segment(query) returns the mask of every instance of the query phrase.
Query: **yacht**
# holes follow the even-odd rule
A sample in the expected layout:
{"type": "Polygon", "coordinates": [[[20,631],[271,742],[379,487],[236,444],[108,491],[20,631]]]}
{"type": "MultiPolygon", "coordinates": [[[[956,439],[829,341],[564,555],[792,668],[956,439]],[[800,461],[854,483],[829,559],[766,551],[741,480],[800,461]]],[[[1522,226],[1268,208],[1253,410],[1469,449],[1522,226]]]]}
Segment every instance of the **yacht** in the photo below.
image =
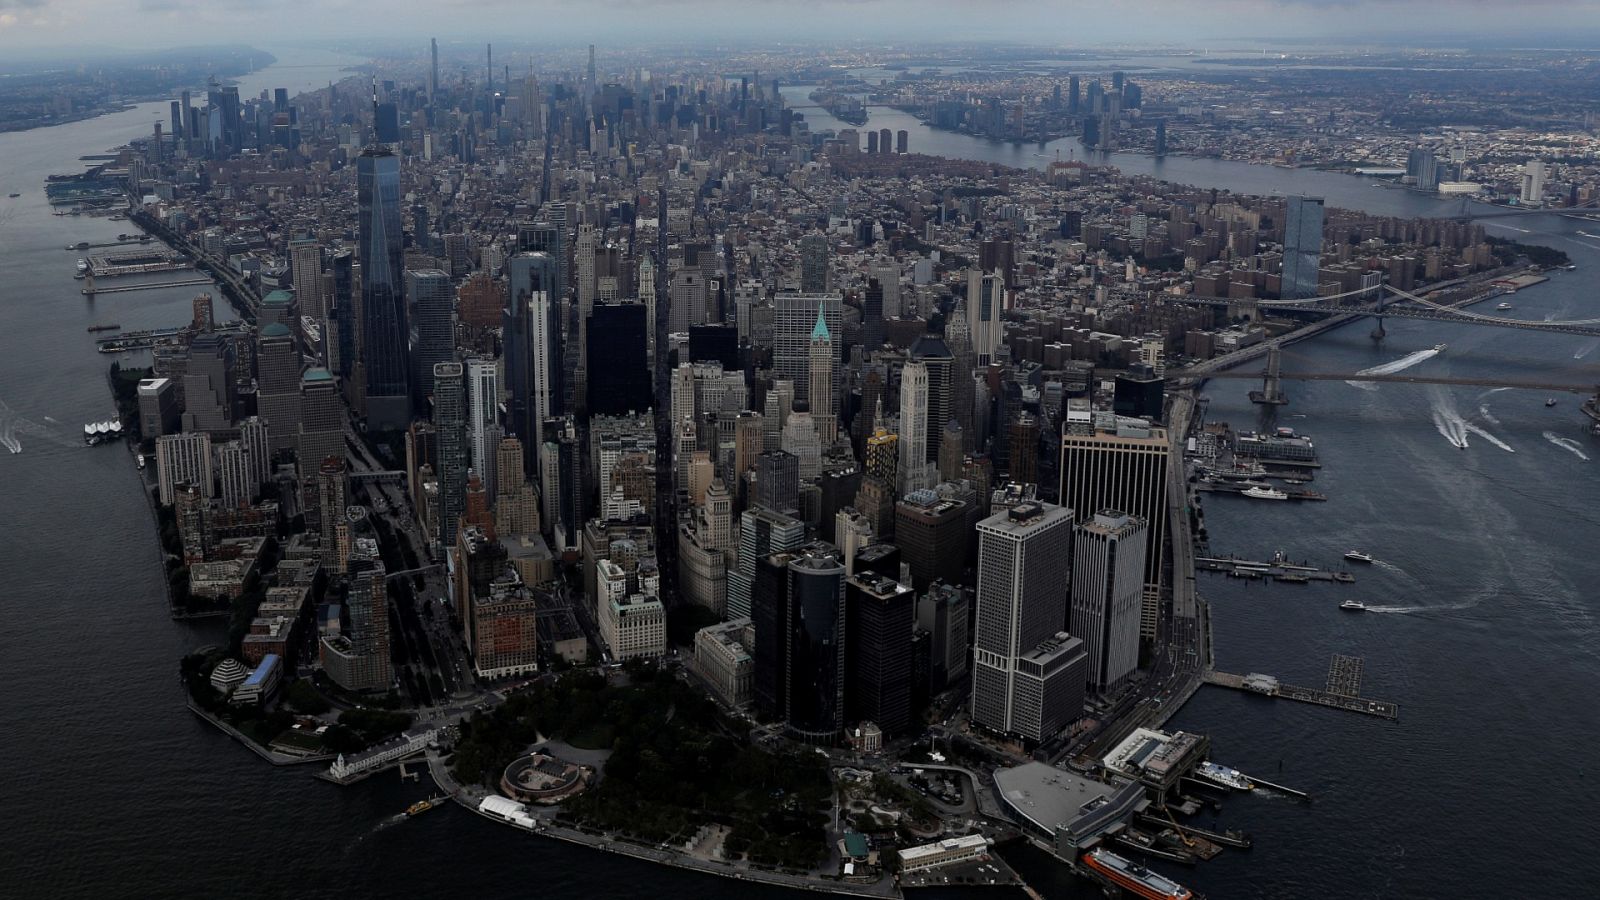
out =
{"type": "Polygon", "coordinates": [[[1241,492],[1243,496],[1249,497],[1255,499],[1278,500],[1288,500],[1288,494],[1282,491],[1263,486],[1252,487],[1241,492]]]}
{"type": "Polygon", "coordinates": [[[1512,304],[1508,302],[1502,302],[1497,305],[1496,309],[1502,311],[1511,310],[1514,308],[1512,304]]]}
{"type": "Polygon", "coordinates": [[[1368,607],[1363,602],[1355,600],[1346,600],[1339,605],[1342,610],[1353,611],[1366,611],[1368,607]]]}
{"type": "Polygon", "coordinates": [[[1434,345],[1433,350],[1438,353],[1442,353],[1446,350],[1448,345],[1445,343],[1441,343],[1434,345]]]}
{"type": "Polygon", "coordinates": [[[1370,563],[1375,560],[1370,554],[1356,550],[1350,550],[1344,554],[1344,559],[1370,563]]]}

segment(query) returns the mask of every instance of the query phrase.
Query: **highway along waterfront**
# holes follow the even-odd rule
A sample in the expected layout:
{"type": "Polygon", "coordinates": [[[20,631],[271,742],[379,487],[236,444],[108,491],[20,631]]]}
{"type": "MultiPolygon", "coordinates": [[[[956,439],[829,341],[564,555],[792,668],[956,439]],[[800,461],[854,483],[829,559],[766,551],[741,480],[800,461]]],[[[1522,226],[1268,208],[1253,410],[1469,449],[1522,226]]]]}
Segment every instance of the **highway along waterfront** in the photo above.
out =
{"type": "MultiPolygon", "coordinates": [[[[1594,594],[1600,454],[1572,400],[1490,389],[1294,382],[1276,422],[1314,435],[1324,464],[1315,484],[1330,502],[1297,506],[1210,495],[1204,501],[1212,550],[1257,558],[1275,551],[1331,563],[1354,547],[1377,558],[1358,584],[1261,585],[1202,574],[1199,586],[1212,605],[1217,667],[1230,672],[1271,672],[1294,684],[1319,684],[1332,652],[1364,657],[1367,692],[1402,704],[1399,723],[1204,687],[1169,726],[1210,733],[1218,760],[1316,795],[1309,807],[1256,793],[1228,801],[1220,826],[1249,828],[1257,846],[1175,876],[1215,898],[1270,898],[1585,895],[1594,876],[1586,816],[1600,798],[1591,765],[1600,734],[1589,691],[1600,679],[1594,594]],[[1338,610],[1350,595],[1369,604],[1362,615],[1338,610]]],[[[216,627],[169,621],[153,522],[125,449],[82,446],[80,425],[109,415],[104,356],[86,327],[113,321],[132,331],[186,322],[192,286],[82,298],[66,244],[112,241],[126,223],[49,215],[44,178],[150,130],[166,104],[146,104],[121,114],[0,137],[0,193],[19,192],[1,220],[0,431],[22,452],[0,454],[0,570],[9,575],[0,670],[8,816],[15,823],[0,859],[19,896],[104,898],[157,896],[346,898],[402,896],[746,898],[802,895],[706,877],[519,834],[451,806],[410,821],[395,816],[431,789],[387,775],[342,788],[261,761],[186,710],[175,670],[181,654],[217,639],[216,627]]],[[[1357,371],[1447,341],[1450,351],[1417,364],[1443,374],[1558,380],[1594,377],[1600,353],[1592,339],[1396,319],[1376,347],[1359,324],[1286,349],[1285,370],[1357,371]]],[[[1439,212],[1440,203],[1351,177],[1221,162],[1115,155],[1116,166],[1191,183],[1256,193],[1301,190],[1387,216],[1439,212]]],[[[1580,268],[1518,293],[1518,316],[1591,316],[1600,277],[1600,247],[1575,233],[1579,223],[1551,216],[1518,220],[1490,233],[1559,246],[1580,268]]],[[[1043,164],[1036,151],[933,130],[873,106],[868,126],[911,129],[911,149],[1017,165],[1043,164]]],[[[338,76],[347,58],[271,48],[282,65],[246,78],[245,89],[317,87],[338,76]]],[[[1208,385],[1207,420],[1257,427],[1246,381],[1208,385]]],[[[1099,897],[1048,861],[1022,869],[1043,897],[1099,897]]],[[[924,896],[1004,896],[989,888],[924,896]]],[[[806,110],[814,128],[826,127],[821,110],[806,110]]]]}

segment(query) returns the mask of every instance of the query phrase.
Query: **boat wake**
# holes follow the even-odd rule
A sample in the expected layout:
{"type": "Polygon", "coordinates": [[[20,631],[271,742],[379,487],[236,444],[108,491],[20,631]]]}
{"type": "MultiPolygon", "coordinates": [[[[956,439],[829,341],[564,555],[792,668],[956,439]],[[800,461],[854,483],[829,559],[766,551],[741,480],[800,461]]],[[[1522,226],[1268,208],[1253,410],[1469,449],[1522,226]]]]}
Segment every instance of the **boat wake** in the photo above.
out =
{"type": "Polygon", "coordinates": [[[1499,427],[1503,424],[1490,412],[1487,402],[1479,405],[1479,413],[1482,418],[1491,425],[1499,427]]]}
{"type": "Polygon", "coordinates": [[[1516,453],[1515,449],[1505,442],[1479,426],[1469,422],[1463,422],[1462,427],[1468,432],[1479,435],[1487,440],[1492,444],[1508,452],[1516,453]]]}
{"type": "Polygon", "coordinates": [[[1442,410],[1435,408],[1432,414],[1433,421],[1437,430],[1454,446],[1460,449],[1466,449],[1468,445],[1464,421],[1458,416],[1447,416],[1442,410]]]}
{"type": "MultiPolygon", "coordinates": [[[[1425,350],[1416,351],[1396,360],[1360,370],[1357,374],[1362,375],[1388,375],[1398,373],[1435,357],[1441,352],[1433,347],[1425,350]]],[[[1377,390],[1378,385],[1370,382],[1346,381],[1349,385],[1366,390],[1377,390]]]]}
{"type": "Polygon", "coordinates": [[[1506,224],[1497,222],[1484,222],[1485,227],[1491,227],[1514,231],[1525,234],[1532,233],[1530,230],[1521,228],[1506,224]]]}
{"type": "Polygon", "coordinates": [[[1600,346],[1600,338],[1587,343],[1574,352],[1572,359],[1581,359],[1583,358],[1600,346]]]}
{"type": "Polygon", "coordinates": [[[1569,438],[1561,437],[1549,431],[1543,431],[1542,436],[1549,442],[1576,455],[1583,460],[1587,461],[1591,458],[1586,454],[1578,442],[1569,438]]]}
{"type": "Polygon", "coordinates": [[[1365,612],[1374,613],[1397,614],[1414,614],[1458,611],[1470,609],[1478,605],[1482,598],[1476,598],[1456,603],[1424,606],[1419,605],[1407,606],[1367,606],[1365,612]]]}

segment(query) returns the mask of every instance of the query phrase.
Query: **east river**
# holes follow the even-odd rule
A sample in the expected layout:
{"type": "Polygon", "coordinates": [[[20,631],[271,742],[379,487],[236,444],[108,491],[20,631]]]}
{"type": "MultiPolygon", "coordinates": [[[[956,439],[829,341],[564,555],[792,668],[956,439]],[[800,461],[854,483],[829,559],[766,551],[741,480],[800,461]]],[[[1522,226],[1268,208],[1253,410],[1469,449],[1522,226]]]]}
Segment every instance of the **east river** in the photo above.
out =
{"type": "MultiPolygon", "coordinates": [[[[1354,547],[1378,558],[1352,585],[1260,586],[1202,574],[1199,587],[1212,604],[1218,669],[1275,673],[1287,682],[1319,687],[1333,652],[1365,657],[1364,694],[1401,704],[1399,723],[1204,688],[1170,726],[1210,734],[1217,760],[1316,795],[1309,806],[1259,793],[1226,801],[1220,823],[1253,832],[1256,849],[1228,852],[1194,870],[1157,866],[1216,900],[1228,898],[1589,896],[1600,870],[1590,839],[1600,783],[1600,632],[1596,620],[1600,443],[1587,436],[1572,395],[1547,408],[1542,392],[1295,381],[1277,421],[1313,436],[1325,466],[1315,485],[1332,500],[1303,506],[1208,495],[1204,504],[1213,550],[1259,558],[1276,550],[1331,566],[1354,547]],[[1375,608],[1361,615],[1337,609],[1349,597],[1375,608]]],[[[23,451],[0,454],[0,689],[0,787],[8,823],[0,854],[7,896],[40,897],[695,897],[801,896],[692,874],[511,832],[452,807],[406,822],[394,816],[427,788],[386,775],[347,789],[313,780],[305,768],[273,769],[185,710],[175,670],[180,655],[217,637],[216,628],[167,619],[154,526],[126,449],[81,446],[81,424],[110,414],[105,365],[86,327],[114,321],[127,330],[186,322],[194,287],[81,298],[67,243],[111,241],[128,223],[49,215],[43,180],[166,122],[165,103],[53,128],[0,135],[0,195],[0,249],[0,433],[23,451]]],[[[1359,323],[1289,348],[1284,369],[1344,371],[1413,359],[1416,373],[1599,382],[1600,339],[1394,319],[1380,347],[1359,323]]],[[[1121,169],[1245,193],[1317,192],[1333,205],[1388,215],[1437,215],[1438,201],[1338,175],[1211,161],[1113,154],[1121,169]]],[[[1580,268],[1514,295],[1515,315],[1538,320],[1596,317],[1600,240],[1581,234],[1587,223],[1542,215],[1491,226],[1490,233],[1562,248],[1580,268]]],[[[1055,153],[930,130],[904,114],[873,106],[868,127],[907,128],[914,151],[1038,167],[1055,153]]],[[[277,85],[303,91],[338,77],[338,58],[275,49],[280,65],[244,78],[242,94],[277,85]]],[[[1209,384],[1207,420],[1256,427],[1246,381],[1209,384]]],[[[1099,896],[1073,886],[1058,865],[1024,860],[1029,881],[1048,897],[1099,896]]],[[[830,117],[807,109],[815,129],[830,117]]]]}

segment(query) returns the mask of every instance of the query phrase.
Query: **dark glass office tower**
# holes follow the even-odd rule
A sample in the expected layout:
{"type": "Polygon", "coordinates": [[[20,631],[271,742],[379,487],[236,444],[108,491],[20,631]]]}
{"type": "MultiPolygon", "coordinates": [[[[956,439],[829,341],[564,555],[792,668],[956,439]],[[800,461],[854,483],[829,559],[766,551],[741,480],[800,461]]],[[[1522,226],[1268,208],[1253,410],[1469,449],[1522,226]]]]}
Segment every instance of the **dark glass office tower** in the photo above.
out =
{"type": "Polygon", "coordinates": [[[791,626],[787,677],[789,694],[788,719],[791,735],[803,741],[824,746],[836,742],[844,725],[845,651],[845,571],[836,549],[820,543],[807,546],[788,565],[790,581],[791,626]]]}
{"type": "Polygon", "coordinates": [[[365,369],[368,426],[379,430],[404,428],[411,419],[408,338],[404,292],[399,160],[390,150],[376,146],[365,149],[357,159],[359,235],[358,250],[361,272],[361,312],[363,328],[363,361],[365,369]]]}
{"type": "Polygon", "coordinates": [[[588,408],[590,415],[619,415],[644,412],[652,407],[652,385],[647,362],[646,327],[646,307],[638,303],[595,304],[592,309],[586,334],[589,365],[587,388],[588,408]]]}
{"type": "Polygon", "coordinates": [[[406,271],[406,288],[415,318],[415,332],[412,351],[415,374],[414,385],[416,409],[423,409],[427,396],[434,391],[434,366],[454,359],[454,306],[455,292],[448,273],[438,269],[406,271]]]}
{"type": "Polygon", "coordinates": [[[916,594],[894,579],[871,572],[862,572],[846,581],[848,653],[848,694],[851,722],[875,722],[887,735],[904,732],[912,723],[912,635],[915,618],[916,594]]]}
{"type": "Polygon", "coordinates": [[[552,255],[544,252],[528,252],[515,255],[508,262],[510,289],[503,320],[504,354],[508,395],[508,426],[510,433],[520,438],[524,449],[524,477],[534,481],[539,478],[538,453],[546,439],[544,421],[559,412],[561,343],[559,321],[558,263],[552,255]]]}

